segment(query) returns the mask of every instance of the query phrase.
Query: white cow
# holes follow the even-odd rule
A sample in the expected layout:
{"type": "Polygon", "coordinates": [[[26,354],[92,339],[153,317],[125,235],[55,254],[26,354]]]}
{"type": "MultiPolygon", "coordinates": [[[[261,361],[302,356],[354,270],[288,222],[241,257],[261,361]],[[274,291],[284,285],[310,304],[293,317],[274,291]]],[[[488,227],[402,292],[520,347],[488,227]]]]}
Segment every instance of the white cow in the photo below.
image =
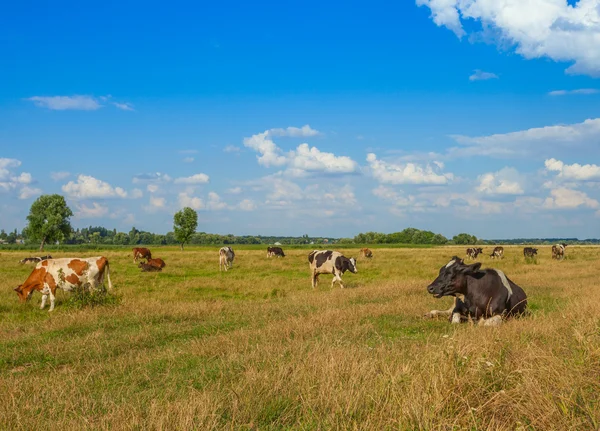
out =
{"type": "Polygon", "coordinates": [[[342,288],[345,287],[342,281],[341,277],[347,270],[353,273],[357,273],[356,262],[355,258],[347,258],[338,252],[326,250],[324,251],[315,250],[309,254],[308,259],[312,275],[312,287],[315,288],[318,283],[318,278],[320,274],[333,274],[334,277],[331,285],[332,289],[337,280],[342,288]]]}
{"type": "Polygon", "coordinates": [[[232,248],[228,246],[223,246],[219,251],[219,267],[221,272],[223,267],[226,271],[230,268],[232,268],[233,261],[235,256],[235,254],[232,248]]]}

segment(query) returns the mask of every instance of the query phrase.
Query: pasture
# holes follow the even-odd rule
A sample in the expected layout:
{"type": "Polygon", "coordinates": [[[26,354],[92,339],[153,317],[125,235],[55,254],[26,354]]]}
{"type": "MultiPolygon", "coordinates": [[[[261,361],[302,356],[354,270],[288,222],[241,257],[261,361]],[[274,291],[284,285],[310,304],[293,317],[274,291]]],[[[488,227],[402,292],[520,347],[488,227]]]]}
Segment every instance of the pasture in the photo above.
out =
{"type": "MultiPolygon", "coordinates": [[[[505,259],[496,262],[488,257],[492,247],[484,247],[483,265],[501,269],[528,293],[531,316],[493,328],[422,318],[428,310],[449,308],[451,298],[433,299],[425,289],[453,254],[464,257],[465,247],[442,247],[425,249],[373,248],[374,259],[358,258],[358,274],[346,273],[343,278],[348,289],[330,288],[331,276],[322,275],[318,289],[311,289],[306,249],[284,249],[287,257],[266,259],[266,248],[233,247],[236,252],[233,271],[219,273],[217,248],[152,248],[153,256],[163,258],[167,265],[162,273],[142,273],[132,262],[131,249],[77,252],[51,252],[54,258],[105,255],[110,261],[111,278],[121,303],[80,309],[65,303],[70,294],[58,291],[55,312],[39,311],[41,296],[37,291],[29,303],[21,305],[12,289],[24,281],[33,267],[17,264],[28,252],[0,251],[0,429],[206,430],[210,429],[295,430],[454,430],[597,430],[600,426],[600,248],[568,246],[565,261],[552,261],[550,247],[539,247],[537,260],[525,262],[521,247],[505,247],[505,259]]],[[[333,248],[356,258],[359,249],[333,248]]]]}

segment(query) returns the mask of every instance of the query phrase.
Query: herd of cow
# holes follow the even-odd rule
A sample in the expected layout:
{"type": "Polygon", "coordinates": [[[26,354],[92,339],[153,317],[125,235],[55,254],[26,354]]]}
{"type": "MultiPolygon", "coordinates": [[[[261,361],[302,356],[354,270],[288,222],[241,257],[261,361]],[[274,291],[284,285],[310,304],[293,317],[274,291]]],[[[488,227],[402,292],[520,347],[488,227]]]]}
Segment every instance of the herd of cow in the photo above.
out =
{"type": "MultiPolygon", "coordinates": [[[[475,320],[484,325],[497,325],[505,318],[520,315],[526,312],[527,297],[523,289],[510,280],[503,272],[497,269],[481,269],[481,263],[467,264],[455,255],[449,262],[440,268],[438,277],[427,287],[427,291],[437,298],[448,296],[454,297],[454,305],[447,310],[433,310],[425,315],[429,317],[447,316],[453,323],[475,320]]],[[[36,266],[25,282],[14,289],[22,302],[30,299],[34,291],[39,291],[42,295],[41,310],[50,297],[50,311],[54,310],[56,288],[68,291],[81,287],[94,289],[104,284],[105,274],[108,282],[108,290],[112,289],[108,260],[102,256],[87,258],[66,258],[54,259],[49,255],[46,256],[24,258],[20,264],[35,262],[36,266]]],[[[339,252],[328,250],[313,250],[308,256],[312,286],[316,288],[321,274],[333,274],[332,288],[337,281],[343,289],[342,275],[347,271],[358,273],[356,259],[346,257],[339,252]]],[[[165,262],[159,258],[153,258],[150,250],[146,248],[133,248],[134,263],[140,260],[138,266],[143,272],[160,271],[165,267],[165,262]]],[[[233,267],[235,253],[231,247],[226,246],[219,249],[219,269],[227,271],[233,267]]],[[[552,259],[563,259],[566,244],[552,245],[552,259]]],[[[267,257],[286,257],[281,247],[267,247],[267,257]]],[[[467,258],[474,259],[483,252],[483,248],[467,248],[467,258]]],[[[496,246],[489,257],[502,259],[504,255],[504,247],[496,246]]],[[[525,257],[532,257],[537,254],[537,248],[525,247],[523,252],[525,257]]],[[[373,252],[367,248],[362,248],[359,255],[365,258],[373,258],[373,252]]]]}

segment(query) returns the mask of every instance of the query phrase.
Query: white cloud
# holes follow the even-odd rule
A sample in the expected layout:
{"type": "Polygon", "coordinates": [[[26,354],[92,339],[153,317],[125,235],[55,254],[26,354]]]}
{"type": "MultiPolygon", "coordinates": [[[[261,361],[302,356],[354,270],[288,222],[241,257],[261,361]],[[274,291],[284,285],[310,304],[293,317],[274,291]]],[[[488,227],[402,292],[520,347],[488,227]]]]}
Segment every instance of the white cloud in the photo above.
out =
{"type": "Polygon", "coordinates": [[[478,191],[482,193],[489,194],[519,195],[524,193],[519,180],[519,174],[514,168],[506,168],[494,173],[486,173],[478,177],[479,184],[476,189],[478,191]]]}
{"type": "Polygon", "coordinates": [[[305,143],[298,146],[295,152],[290,154],[288,166],[293,169],[297,169],[302,171],[315,172],[340,173],[351,173],[356,171],[358,167],[356,162],[346,156],[336,156],[332,153],[322,152],[315,147],[310,147],[305,143]]]}
{"type": "Polygon", "coordinates": [[[108,207],[102,205],[96,202],[92,202],[92,207],[89,207],[84,204],[76,205],[76,209],[75,216],[80,219],[89,218],[98,218],[103,217],[107,215],[109,211],[108,207]]]}
{"type": "Polygon", "coordinates": [[[394,163],[378,160],[374,153],[369,153],[366,158],[372,174],[375,179],[381,183],[386,184],[447,184],[453,180],[454,176],[450,173],[446,174],[435,172],[439,170],[439,165],[432,166],[428,164],[423,166],[413,163],[394,163]]]}
{"type": "Polygon", "coordinates": [[[279,128],[274,128],[269,130],[268,133],[271,136],[278,136],[283,137],[283,136],[299,138],[297,137],[312,137],[317,136],[321,134],[318,130],[312,129],[309,125],[305,125],[300,128],[295,127],[279,128]]]}
{"type": "Polygon", "coordinates": [[[598,89],[584,88],[585,89],[565,90],[560,90],[550,91],[547,95],[554,96],[577,95],[587,95],[596,94],[600,92],[598,89]]]}
{"type": "Polygon", "coordinates": [[[58,172],[51,172],[50,177],[55,181],[59,181],[68,178],[70,175],[70,173],[65,171],[60,171],[58,172]]]}
{"type": "Polygon", "coordinates": [[[388,187],[380,186],[372,190],[372,194],[382,199],[393,203],[394,205],[403,207],[411,205],[415,203],[415,197],[411,195],[406,198],[403,193],[394,190],[388,187]]]}
{"type": "Polygon", "coordinates": [[[242,192],[242,188],[240,187],[235,187],[227,190],[227,193],[232,194],[240,194],[242,192]]]}
{"type": "Polygon", "coordinates": [[[160,209],[164,208],[166,204],[166,199],[162,197],[160,197],[150,196],[149,202],[151,207],[153,208],[160,209]]]}
{"type": "Polygon", "coordinates": [[[134,176],[132,181],[134,184],[151,183],[168,183],[173,179],[169,175],[160,173],[161,172],[157,172],[153,173],[139,174],[134,176]]]}
{"type": "Polygon", "coordinates": [[[178,198],[179,204],[181,208],[185,207],[189,207],[197,211],[204,208],[204,202],[200,198],[192,196],[186,192],[181,192],[183,193],[179,193],[178,198]]]}
{"type": "Polygon", "coordinates": [[[137,188],[136,188],[131,191],[131,198],[134,199],[138,199],[142,197],[143,197],[143,191],[137,188]]]}
{"type": "Polygon", "coordinates": [[[550,191],[550,196],[544,202],[544,207],[551,209],[574,209],[580,207],[585,207],[595,209],[600,208],[600,203],[596,200],[589,197],[586,193],[562,187],[550,191]]]}
{"type": "Polygon", "coordinates": [[[102,107],[102,106],[97,99],[91,96],[81,95],[76,95],[72,96],[54,96],[50,97],[36,96],[25,99],[33,102],[36,106],[54,110],[96,110],[102,107]]]}
{"type": "Polygon", "coordinates": [[[42,192],[42,190],[38,188],[32,188],[27,186],[23,186],[19,191],[19,193],[18,198],[22,200],[31,198],[32,197],[40,195],[42,192]]]}
{"type": "Polygon", "coordinates": [[[79,175],[77,178],[77,182],[71,181],[62,186],[62,190],[71,198],[81,199],[98,198],[109,198],[116,197],[123,198],[127,197],[127,192],[118,186],[114,188],[109,184],[103,181],[87,175],[79,175]]]}
{"type": "Polygon", "coordinates": [[[600,166],[593,164],[580,165],[576,163],[571,165],[566,165],[561,161],[553,158],[545,161],[545,166],[548,171],[558,172],[558,177],[570,180],[580,181],[595,180],[600,180],[600,166]]]}
{"type": "Polygon", "coordinates": [[[25,172],[18,173],[14,171],[22,165],[20,160],[9,158],[0,158],[0,191],[8,192],[17,191],[19,199],[27,199],[33,196],[41,194],[42,190],[38,188],[29,187],[33,182],[32,174],[25,172]]]}
{"type": "Polygon", "coordinates": [[[194,162],[195,158],[193,157],[185,157],[183,160],[184,163],[190,163],[194,162]]]}
{"type": "Polygon", "coordinates": [[[504,0],[416,0],[417,5],[430,7],[432,20],[439,26],[445,26],[454,32],[459,38],[467,34],[461,22],[469,20],[480,23],[486,36],[494,36],[498,44],[515,47],[517,53],[528,59],[546,57],[559,62],[575,62],[567,69],[568,73],[600,76],[600,8],[597,0],[580,0],[573,6],[566,0],[530,0],[526,1],[504,0]]]}
{"type": "Polygon", "coordinates": [[[208,196],[208,200],[206,206],[207,210],[221,210],[226,208],[229,206],[224,202],[223,202],[218,194],[214,192],[209,192],[208,196]]]}
{"type": "Polygon", "coordinates": [[[133,104],[125,102],[126,103],[123,103],[113,102],[113,105],[119,109],[121,110],[130,111],[135,111],[133,104]]]}
{"type": "Polygon", "coordinates": [[[158,191],[159,190],[159,186],[155,184],[148,184],[147,187],[147,191],[151,193],[154,193],[158,191]]]}
{"type": "Polygon", "coordinates": [[[195,174],[189,177],[181,177],[174,180],[174,183],[179,184],[205,184],[209,182],[209,176],[203,173],[198,173],[200,174],[195,174]]]}
{"type": "Polygon", "coordinates": [[[256,205],[252,200],[248,199],[245,199],[241,201],[238,206],[242,211],[252,211],[256,209],[256,205]]]}
{"type": "Polygon", "coordinates": [[[469,76],[469,80],[472,81],[488,80],[493,79],[497,79],[499,78],[496,74],[476,69],[473,74],[469,76]]]}

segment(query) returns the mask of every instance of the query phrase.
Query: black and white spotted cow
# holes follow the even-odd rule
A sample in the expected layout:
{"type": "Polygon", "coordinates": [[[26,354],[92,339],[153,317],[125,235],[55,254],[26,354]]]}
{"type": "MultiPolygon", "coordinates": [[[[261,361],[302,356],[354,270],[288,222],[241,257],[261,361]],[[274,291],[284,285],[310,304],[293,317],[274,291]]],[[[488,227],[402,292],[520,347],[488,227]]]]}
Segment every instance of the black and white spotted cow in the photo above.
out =
{"type": "Polygon", "coordinates": [[[228,246],[223,246],[219,251],[219,267],[221,272],[224,268],[226,272],[233,267],[233,261],[235,257],[235,254],[232,248],[228,246]]]}
{"type": "Polygon", "coordinates": [[[490,255],[490,258],[495,259],[495,258],[502,259],[503,257],[504,249],[502,246],[499,246],[495,247],[490,255]]]}
{"type": "Polygon", "coordinates": [[[267,250],[267,258],[274,257],[285,257],[285,254],[282,248],[280,247],[268,247],[267,250]]]}
{"type": "Polygon", "coordinates": [[[483,253],[483,249],[481,248],[467,248],[466,253],[467,257],[471,258],[472,259],[476,259],[479,254],[483,253]]]}
{"type": "Polygon", "coordinates": [[[353,273],[357,273],[356,260],[353,258],[347,258],[340,253],[335,251],[326,250],[324,251],[315,250],[308,255],[308,259],[312,276],[312,287],[315,288],[318,283],[318,278],[320,274],[332,274],[334,277],[331,285],[332,289],[336,281],[338,281],[342,289],[345,287],[342,281],[342,276],[347,270],[353,273]]]}
{"type": "Polygon", "coordinates": [[[567,244],[563,243],[559,244],[557,244],[552,246],[552,259],[556,259],[559,260],[564,259],[565,247],[566,249],[567,244]]]}
{"type": "Polygon", "coordinates": [[[504,318],[521,315],[525,312],[527,305],[527,297],[523,289],[510,280],[503,272],[497,269],[480,269],[481,263],[467,265],[459,258],[455,256],[447,264],[440,269],[438,277],[427,287],[428,292],[438,298],[445,296],[455,296],[454,305],[448,310],[432,310],[427,316],[434,317],[441,315],[451,316],[452,323],[459,323],[470,318],[478,320],[480,324],[488,326],[498,325],[504,318]]]}

